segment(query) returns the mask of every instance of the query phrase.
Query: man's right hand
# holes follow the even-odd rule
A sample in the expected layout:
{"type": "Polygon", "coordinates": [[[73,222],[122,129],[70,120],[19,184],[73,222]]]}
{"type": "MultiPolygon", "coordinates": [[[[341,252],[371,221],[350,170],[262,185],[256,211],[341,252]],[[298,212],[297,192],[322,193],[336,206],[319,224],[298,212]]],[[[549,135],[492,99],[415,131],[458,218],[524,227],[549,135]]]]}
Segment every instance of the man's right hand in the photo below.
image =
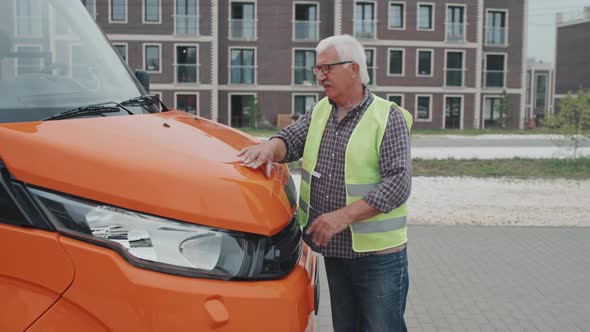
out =
{"type": "Polygon", "coordinates": [[[238,156],[243,165],[253,168],[257,168],[262,165],[273,162],[274,156],[274,148],[271,142],[267,141],[256,145],[246,147],[239,152],[238,156]]]}

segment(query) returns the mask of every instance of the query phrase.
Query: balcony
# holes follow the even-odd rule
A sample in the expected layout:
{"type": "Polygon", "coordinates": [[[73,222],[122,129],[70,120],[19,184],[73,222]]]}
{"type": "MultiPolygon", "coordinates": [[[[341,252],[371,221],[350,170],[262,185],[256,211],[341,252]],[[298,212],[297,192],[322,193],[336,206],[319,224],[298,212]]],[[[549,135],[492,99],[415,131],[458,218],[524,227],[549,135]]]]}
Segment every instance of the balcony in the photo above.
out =
{"type": "Polygon", "coordinates": [[[506,73],[502,70],[486,70],[485,73],[485,87],[496,88],[503,88],[504,86],[504,73],[506,73]]]}
{"type": "Polygon", "coordinates": [[[256,21],[252,19],[245,20],[243,19],[230,19],[230,39],[239,40],[256,40],[256,21]]]}
{"type": "Polygon", "coordinates": [[[175,64],[176,78],[176,83],[197,83],[198,73],[198,65],[194,64],[175,64]]]}
{"type": "Polygon", "coordinates": [[[312,85],[316,84],[316,78],[311,69],[307,68],[299,67],[295,67],[294,70],[294,84],[301,85],[312,85]]]}
{"type": "Polygon", "coordinates": [[[448,22],[446,23],[447,27],[447,41],[452,42],[456,42],[460,43],[465,42],[465,27],[464,23],[458,23],[448,22]]]}
{"type": "Polygon", "coordinates": [[[463,85],[463,69],[446,69],[445,84],[445,86],[450,87],[462,87],[463,85]]]}
{"type": "Polygon", "coordinates": [[[486,37],[485,44],[487,45],[500,46],[504,46],[507,44],[506,41],[506,35],[507,29],[502,27],[486,27],[486,37]]]}
{"type": "Polygon", "coordinates": [[[318,41],[318,33],[319,21],[294,21],[293,25],[294,35],[294,40],[303,41],[318,41]]]}
{"type": "Polygon", "coordinates": [[[356,38],[363,39],[375,39],[375,21],[373,20],[354,20],[354,35],[356,38]]]}
{"type": "Polygon", "coordinates": [[[199,16],[195,15],[175,15],[175,23],[176,29],[175,33],[183,35],[198,35],[199,33],[198,26],[199,16]]]}

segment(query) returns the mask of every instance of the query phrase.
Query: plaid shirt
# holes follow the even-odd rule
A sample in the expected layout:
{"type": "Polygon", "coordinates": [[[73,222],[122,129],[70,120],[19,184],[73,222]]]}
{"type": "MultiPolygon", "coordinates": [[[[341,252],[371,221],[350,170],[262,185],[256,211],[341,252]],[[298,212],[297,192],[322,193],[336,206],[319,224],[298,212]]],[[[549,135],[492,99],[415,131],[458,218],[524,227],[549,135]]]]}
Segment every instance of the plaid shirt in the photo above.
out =
{"type": "MultiPolygon", "coordinates": [[[[310,211],[308,227],[319,215],[337,210],[346,206],[345,173],[344,175],[345,153],[348,141],[354,129],[374,98],[366,87],[364,98],[360,105],[348,112],[348,114],[338,123],[336,106],[331,100],[332,110],[331,117],[326,126],[319,149],[318,161],[315,171],[321,174],[319,178],[314,178],[311,192],[310,211]]],[[[379,164],[379,169],[382,180],[381,184],[363,198],[369,205],[384,212],[390,211],[402,205],[409,198],[411,189],[411,164],[409,135],[403,113],[392,106],[381,146],[379,164]]],[[[287,144],[287,157],[281,162],[290,162],[302,158],[305,142],[311,121],[313,108],[297,121],[284,129],[273,137],[281,139],[287,144]]],[[[329,257],[354,258],[373,254],[372,252],[364,253],[357,253],[352,250],[352,242],[350,228],[346,229],[333,237],[327,246],[321,247],[315,246],[309,237],[304,232],[304,240],[313,250],[329,257]]]]}

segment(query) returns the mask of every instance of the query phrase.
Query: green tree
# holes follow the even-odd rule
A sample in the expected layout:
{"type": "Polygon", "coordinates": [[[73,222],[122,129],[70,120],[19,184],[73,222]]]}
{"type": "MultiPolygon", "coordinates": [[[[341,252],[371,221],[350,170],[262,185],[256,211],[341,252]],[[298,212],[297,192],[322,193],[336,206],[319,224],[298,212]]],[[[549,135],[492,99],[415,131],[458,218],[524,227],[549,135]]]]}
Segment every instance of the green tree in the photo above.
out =
{"type": "Polygon", "coordinates": [[[583,142],[590,139],[590,90],[586,91],[580,89],[575,94],[568,93],[567,97],[559,102],[560,109],[557,114],[550,115],[544,123],[548,126],[559,129],[559,131],[570,139],[573,145],[573,159],[577,159],[577,151],[583,142]]]}
{"type": "Polygon", "coordinates": [[[252,98],[248,103],[248,117],[249,127],[252,128],[258,129],[262,123],[262,113],[260,108],[255,98],[252,98]]]}

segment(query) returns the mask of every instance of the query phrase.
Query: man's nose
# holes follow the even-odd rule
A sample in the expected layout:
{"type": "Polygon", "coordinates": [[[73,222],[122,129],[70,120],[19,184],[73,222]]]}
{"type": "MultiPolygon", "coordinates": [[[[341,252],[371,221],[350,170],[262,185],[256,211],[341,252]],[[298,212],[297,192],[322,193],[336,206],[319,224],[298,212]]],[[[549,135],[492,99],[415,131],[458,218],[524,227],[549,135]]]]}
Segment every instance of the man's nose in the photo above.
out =
{"type": "Polygon", "coordinates": [[[327,77],[328,76],[324,74],[323,71],[319,70],[317,74],[316,73],[316,78],[318,82],[320,82],[326,79],[327,77]]]}

